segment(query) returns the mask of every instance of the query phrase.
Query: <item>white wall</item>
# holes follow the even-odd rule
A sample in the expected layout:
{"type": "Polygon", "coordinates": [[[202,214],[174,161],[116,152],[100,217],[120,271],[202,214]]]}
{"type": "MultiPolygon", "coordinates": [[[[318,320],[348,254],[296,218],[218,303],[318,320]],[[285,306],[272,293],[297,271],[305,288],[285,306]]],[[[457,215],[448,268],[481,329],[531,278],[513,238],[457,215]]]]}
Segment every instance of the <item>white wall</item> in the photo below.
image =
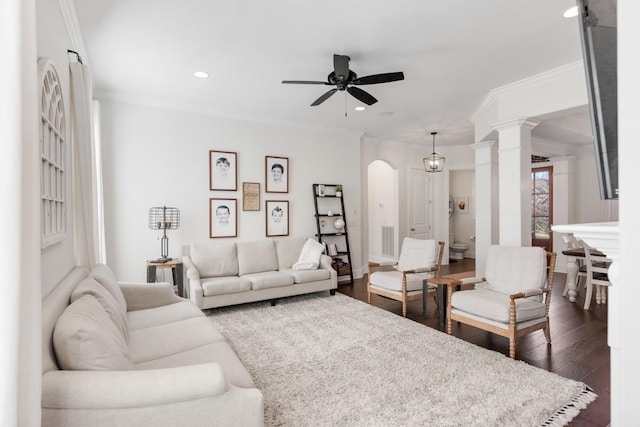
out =
{"type": "Polygon", "coordinates": [[[573,189],[576,193],[575,202],[576,204],[570,216],[570,223],[585,223],[614,221],[618,220],[618,200],[601,200],[599,192],[597,170],[594,151],[594,147],[590,145],[577,152],[577,156],[575,162],[575,177],[573,189]]]}
{"type": "Polygon", "coordinates": [[[398,240],[398,221],[399,211],[397,201],[397,191],[398,187],[397,182],[398,171],[392,169],[390,165],[383,161],[377,160],[368,165],[368,205],[369,219],[368,224],[369,246],[368,245],[369,256],[368,260],[372,261],[381,262],[389,258],[382,255],[382,226],[393,226],[395,231],[394,252],[394,259],[399,255],[398,240]]]}
{"type": "Polygon", "coordinates": [[[107,261],[120,280],[145,281],[145,261],[160,257],[160,232],[148,229],[147,216],[150,207],[166,205],[179,208],[181,213],[180,229],[168,231],[170,257],[180,257],[181,245],[209,241],[209,197],[238,198],[238,240],[265,239],[265,200],[288,200],[290,215],[289,235],[314,237],[316,231],[312,192],[312,183],[342,183],[353,265],[361,266],[360,230],[359,135],[304,129],[242,121],[112,101],[102,100],[102,113],[102,138],[104,163],[105,221],[107,240],[107,261]],[[237,152],[239,191],[209,191],[209,154],[210,149],[237,152]],[[265,155],[289,157],[289,194],[265,193],[265,155]],[[242,211],[241,182],[257,182],[261,184],[260,211],[242,211]]]}
{"type": "Polygon", "coordinates": [[[54,61],[61,83],[66,120],[67,142],[66,194],[67,238],[60,242],[42,250],[41,268],[42,286],[42,295],[46,296],[51,290],[71,269],[75,264],[72,222],[73,203],[71,189],[71,129],[70,108],[71,102],[69,72],[70,58],[67,53],[67,49],[73,48],[67,32],[58,0],[38,0],[36,12],[37,26],[37,49],[39,58],[49,58],[54,61]]]}

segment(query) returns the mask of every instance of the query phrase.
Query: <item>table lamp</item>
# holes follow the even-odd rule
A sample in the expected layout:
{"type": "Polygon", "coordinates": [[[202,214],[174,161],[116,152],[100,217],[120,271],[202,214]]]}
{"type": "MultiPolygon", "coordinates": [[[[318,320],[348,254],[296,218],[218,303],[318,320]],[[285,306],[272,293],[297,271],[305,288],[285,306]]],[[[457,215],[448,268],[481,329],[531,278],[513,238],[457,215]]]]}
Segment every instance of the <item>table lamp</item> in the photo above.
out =
{"type": "Polygon", "coordinates": [[[164,207],[153,207],[149,209],[149,228],[153,230],[163,230],[163,236],[161,239],[161,257],[154,262],[164,263],[171,260],[168,256],[168,239],[166,231],[169,229],[174,230],[179,228],[180,224],[180,213],[178,208],[162,206],[164,207]]]}

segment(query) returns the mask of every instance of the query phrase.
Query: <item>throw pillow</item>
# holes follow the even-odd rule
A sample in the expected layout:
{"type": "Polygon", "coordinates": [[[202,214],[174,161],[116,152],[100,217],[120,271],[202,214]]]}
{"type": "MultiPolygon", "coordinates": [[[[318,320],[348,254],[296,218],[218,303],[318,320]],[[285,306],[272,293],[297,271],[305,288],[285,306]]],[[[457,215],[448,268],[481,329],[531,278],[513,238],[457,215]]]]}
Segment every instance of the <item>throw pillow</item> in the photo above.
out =
{"type": "Polygon", "coordinates": [[[129,337],[127,318],[126,312],[122,311],[112,294],[92,277],[85,277],[76,287],[71,294],[70,301],[72,303],[86,294],[92,295],[100,304],[118,328],[127,342],[129,337]]]}
{"type": "Polygon", "coordinates": [[[312,239],[308,239],[302,249],[300,256],[298,260],[292,267],[292,269],[299,270],[306,270],[317,269],[319,265],[321,256],[324,251],[324,245],[312,239]]]}
{"type": "Polygon", "coordinates": [[[110,371],[129,370],[133,369],[133,364],[130,358],[128,347],[121,333],[97,300],[91,295],[85,294],[67,307],[58,319],[54,328],[53,337],[53,346],[59,366],[65,370],[89,370],[110,371]]]}
{"type": "Polygon", "coordinates": [[[92,277],[104,287],[113,296],[123,312],[127,312],[127,307],[126,300],[118,284],[115,276],[111,269],[107,265],[99,263],[91,270],[90,276],[92,277]]]}

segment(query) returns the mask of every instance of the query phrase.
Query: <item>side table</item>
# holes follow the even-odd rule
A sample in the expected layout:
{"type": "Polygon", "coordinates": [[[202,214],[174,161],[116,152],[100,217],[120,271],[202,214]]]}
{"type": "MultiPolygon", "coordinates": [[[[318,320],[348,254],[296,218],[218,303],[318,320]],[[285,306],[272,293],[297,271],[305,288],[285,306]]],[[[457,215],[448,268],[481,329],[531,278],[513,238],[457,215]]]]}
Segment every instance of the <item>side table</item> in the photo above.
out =
{"type": "Polygon", "coordinates": [[[440,326],[444,327],[446,322],[446,313],[448,301],[448,286],[455,286],[458,291],[463,283],[463,280],[475,277],[475,271],[465,271],[467,272],[456,273],[428,279],[423,284],[423,315],[426,315],[426,298],[428,287],[437,287],[437,301],[439,316],[439,320],[440,326]]]}
{"type": "Polygon", "coordinates": [[[173,284],[177,288],[178,296],[182,297],[186,297],[183,284],[183,262],[179,259],[172,259],[164,263],[151,260],[147,260],[147,282],[152,283],[156,282],[156,270],[169,268],[172,270],[173,284]]]}

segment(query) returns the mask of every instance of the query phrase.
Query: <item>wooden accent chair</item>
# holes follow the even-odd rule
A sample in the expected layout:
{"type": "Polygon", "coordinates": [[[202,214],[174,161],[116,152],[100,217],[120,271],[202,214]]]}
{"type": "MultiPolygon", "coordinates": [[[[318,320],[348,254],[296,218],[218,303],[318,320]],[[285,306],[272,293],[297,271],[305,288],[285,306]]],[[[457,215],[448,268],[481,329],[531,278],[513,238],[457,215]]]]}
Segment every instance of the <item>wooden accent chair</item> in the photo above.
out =
{"type": "Polygon", "coordinates": [[[448,286],[447,309],[447,333],[451,334],[453,320],[509,338],[509,357],[515,358],[516,338],[520,337],[540,329],[544,331],[547,343],[551,343],[549,320],[549,307],[556,261],[556,253],[548,253],[541,247],[515,247],[494,245],[489,249],[486,267],[486,276],[475,283],[475,289],[456,291],[456,283],[452,283],[448,286]]]}
{"type": "Polygon", "coordinates": [[[432,277],[439,277],[444,248],[444,241],[414,239],[406,237],[403,241],[400,256],[397,263],[385,264],[370,262],[367,285],[368,299],[369,305],[371,301],[371,295],[374,294],[402,302],[402,315],[406,318],[408,302],[421,299],[423,294],[423,282],[432,277]]]}

